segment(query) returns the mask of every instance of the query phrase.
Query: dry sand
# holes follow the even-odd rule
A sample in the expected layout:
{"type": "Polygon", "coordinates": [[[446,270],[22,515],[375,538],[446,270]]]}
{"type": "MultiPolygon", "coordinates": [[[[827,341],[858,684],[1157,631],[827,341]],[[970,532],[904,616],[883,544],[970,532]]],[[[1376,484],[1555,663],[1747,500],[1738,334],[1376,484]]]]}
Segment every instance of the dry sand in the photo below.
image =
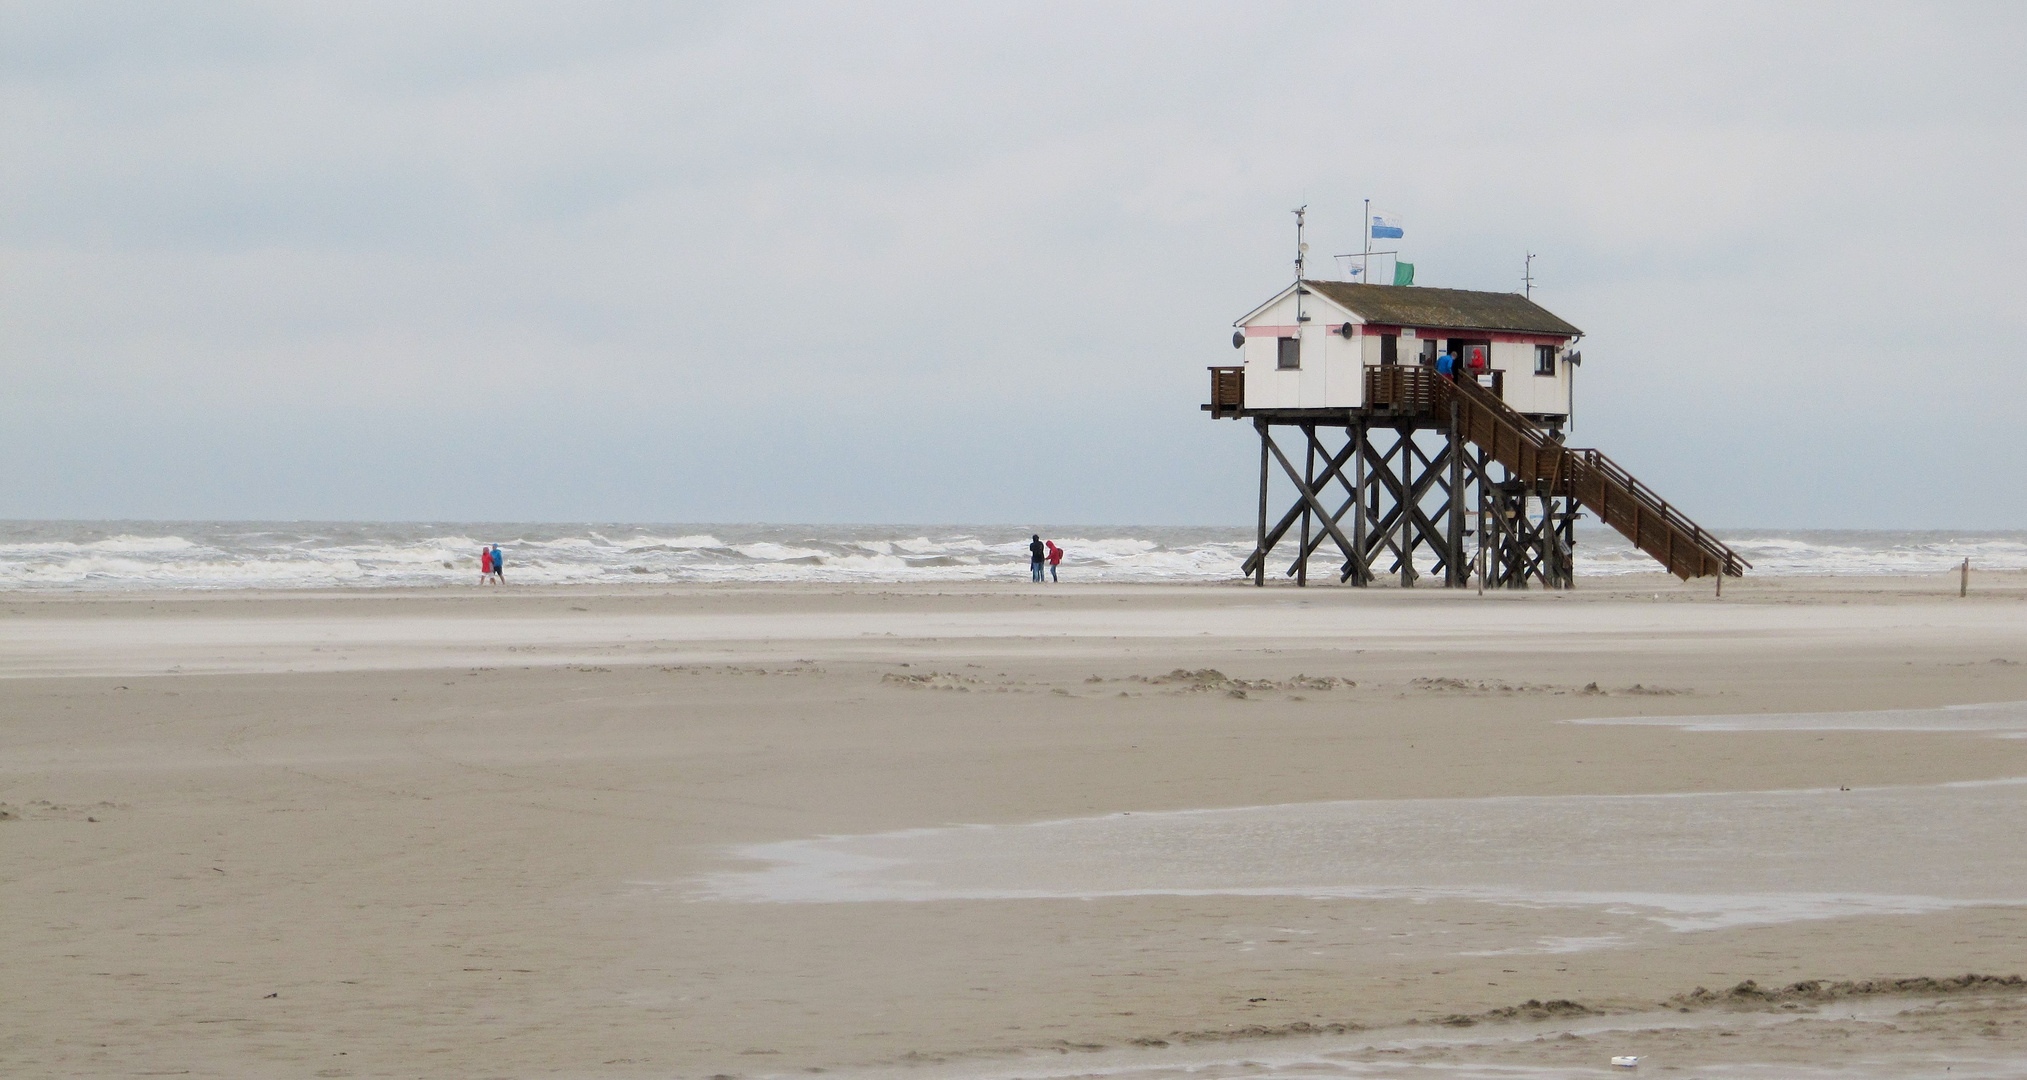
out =
{"type": "MultiPolygon", "coordinates": [[[[1669,999],[1699,987],[2027,972],[2027,880],[1993,901],[1916,914],[1865,914],[1606,939],[1634,913],[1442,898],[1206,894],[816,903],[699,900],[698,882],[748,869],[735,847],[928,827],[1326,801],[1872,788],[2027,777],[2027,740],[1982,732],[1685,730],[1559,723],[1593,717],[1838,711],[2027,700],[2027,580],[1982,574],[1970,599],[1936,579],[1733,582],[1722,597],[1657,576],[1523,594],[1328,588],[1001,586],[734,587],[0,596],[0,1073],[9,1076],[745,1076],[899,1068],[1027,1075],[1289,1058],[1309,1072],[1472,1063],[1596,1070],[1614,1053],[1650,1053],[1646,1068],[1915,1061],[2002,1062],[2027,1058],[2027,1014],[2013,988],[1984,984],[1844,997],[1669,999]],[[1529,1000],[1575,1002],[1583,1009],[1485,1016],[1529,1000]]],[[[1882,866],[1922,854],[1881,847],[1882,866]]]]}

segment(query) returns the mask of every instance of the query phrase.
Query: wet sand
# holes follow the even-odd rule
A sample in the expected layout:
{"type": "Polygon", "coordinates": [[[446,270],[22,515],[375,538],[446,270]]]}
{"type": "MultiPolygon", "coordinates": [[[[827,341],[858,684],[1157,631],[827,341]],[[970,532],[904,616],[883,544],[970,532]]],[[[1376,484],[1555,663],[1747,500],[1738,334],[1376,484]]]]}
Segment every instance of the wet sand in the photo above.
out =
{"type": "Polygon", "coordinates": [[[1816,1001],[1661,1004],[1697,987],[2027,972],[2027,885],[2004,827],[2014,789],[1936,786],[2027,777],[2027,741],[2003,724],[1746,724],[1746,731],[1564,721],[1921,709],[2027,700],[2027,579],[1981,575],[1968,600],[1952,579],[1747,581],[1720,598],[1662,577],[1485,598],[1431,588],[736,587],[12,596],[0,600],[0,1073],[62,1075],[737,1076],[900,1069],[1068,1076],[1274,1056],[1305,1073],[1416,1066],[1541,1067],[1586,1076],[1652,1046],[1648,1068],[1854,1067],[1860,1060],[1963,1063],[2027,1057],[2027,1025],[2012,990],[1878,996],[1854,1019],[1816,1001]],[[1190,858],[1163,858],[1140,831],[1082,850],[1119,888],[1057,875],[1048,848],[983,842],[993,895],[775,902],[713,884],[765,871],[764,845],[979,825],[1019,830],[1044,821],[1357,802],[1399,855],[1387,888],[1416,889],[1413,875],[1478,874],[1450,891],[1333,893],[1277,827],[1238,826],[1163,840],[1190,858]],[[1939,896],[1922,909],[1825,909],[1805,918],[1671,925],[1637,904],[1543,902],[1567,865],[1571,892],[1595,892],[1619,872],[1692,894],[1706,877],[1733,879],[1715,892],[1939,896]],[[1609,798],[1696,794],[1741,822],[1700,819],[1686,880],[1615,854],[1651,826],[1609,798]],[[1724,793],[1843,792],[1877,817],[1875,843],[1808,812],[1724,793]],[[1237,859],[1263,888],[1143,886],[1237,859]],[[1986,824],[1929,843],[1911,817],[1939,799],[1986,824]],[[1526,1001],[1571,1000],[1586,1012],[1542,1018],[1484,1016],[1526,1001]],[[1426,1045],[1400,1035],[1475,1016],[1468,1040],[1426,1045]],[[1517,859],[1527,894],[1477,894],[1517,859]],[[1661,1015],[1721,1018],[1658,1034],[1661,1015]]]}

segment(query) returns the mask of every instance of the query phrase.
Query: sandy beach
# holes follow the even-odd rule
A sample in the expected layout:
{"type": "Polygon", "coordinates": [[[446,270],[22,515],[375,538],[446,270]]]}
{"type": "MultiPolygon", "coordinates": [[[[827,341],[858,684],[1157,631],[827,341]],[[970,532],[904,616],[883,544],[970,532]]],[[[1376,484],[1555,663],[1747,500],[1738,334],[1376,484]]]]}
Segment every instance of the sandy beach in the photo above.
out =
{"type": "Polygon", "coordinates": [[[0,597],[0,1073],[10,1076],[772,1076],[827,1071],[1027,1076],[1182,1071],[1381,1075],[1512,1067],[1602,1072],[1617,1053],[1711,1077],[1785,1066],[1897,1076],[1944,1061],[1954,1076],[2007,1075],[2027,1053],[2027,996],[2017,984],[1892,981],[2027,974],[2027,784],[2027,713],[1941,707],[2027,701],[2027,575],[1983,574],[1961,600],[1953,577],[1770,579],[1682,584],[1655,574],[1584,582],[1568,593],[1219,586],[878,585],[10,594],[0,597]],[[1889,723],[1780,717],[1901,709],[1889,723]],[[1748,716],[1727,727],[1653,720],[1748,716]]]}

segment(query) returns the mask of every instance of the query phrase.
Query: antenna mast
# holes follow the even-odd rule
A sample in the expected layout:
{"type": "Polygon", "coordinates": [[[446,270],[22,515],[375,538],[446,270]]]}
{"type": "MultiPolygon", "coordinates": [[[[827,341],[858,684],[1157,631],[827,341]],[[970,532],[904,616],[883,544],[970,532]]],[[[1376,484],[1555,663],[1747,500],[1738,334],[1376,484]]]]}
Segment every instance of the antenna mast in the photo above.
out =
{"type": "Polygon", "coordinates": [[[1362,244],[1363,252],[1361,266],[1361,283],[1371,284],[1372,280],[1369,271],[1369,265],[1371,250],[1372,222],[1370,210],[1371,199],[1364,199],[1364,207],[1361,230],[1363,239],[1362,244]]]}
{"type": "Polygon", "coordinates": [[[1530,300],[1533,281],[1531,273],[1531,261],[1538,256],[1528,251],[1525,255],[1524,266],[1524,295],[1530,300]]]}
{"type": "Polygon", "coordinates": [[[1296,282],[1302,281],[1307,245],[1303,240],[1306,209],[1306,204],[1292,211],[1297,219],[1297,246],[1294,264],[1296,282]]]}
{"type": "Polygon", "coordinates": [[[1297,311],[1297,321],[1298,325],[1303,321],[1302,304],[1302,296],[1304,291],[1300,285],[1303,279],[1305,259],[1308,246],[1303,238],[1306,213],[1306,204],[1291,211],[1297,217],[1297,237],[1296,256],[1294,261],[1297,311]]]}

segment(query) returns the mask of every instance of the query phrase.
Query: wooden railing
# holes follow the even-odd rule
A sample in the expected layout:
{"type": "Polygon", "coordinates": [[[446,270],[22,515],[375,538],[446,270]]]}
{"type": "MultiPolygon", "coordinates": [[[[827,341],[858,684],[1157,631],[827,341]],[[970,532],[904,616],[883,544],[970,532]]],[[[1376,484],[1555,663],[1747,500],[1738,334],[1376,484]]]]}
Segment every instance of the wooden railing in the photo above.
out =
{"type": "Polygon", "coordinates": [[[1210,410],[1214,418],[1229,415],[1236,415],[1244,406],[1244,366],[1211,366],[1211,391],[1210,410]]]}
{"type": "Polygon", "coordinates": [[[1505,404],[1498,395],[1469,379],[1454,382],[1438,377],[1437,397],[1456,402],[1458,422],[1466,438],[1482,447],[1518,478],[1548,485],[1549,489],[1570,496],[1682,579],[1715,574],[1740,577],[1750,564],[1598,450],[1567,448],[1505,404]]]}
{"type": "Polygon", "coordinates": [[[1365,367],[1364,399],[1368,407],[1383,406],[1404,414],[1426,414],[1434,409],[1438,389],[1436,383],[1443,380],[1435,369],[1416,365],[1388,365],[1365,367]]]}
{"type": "Polygon", "coordinates": [[[1669,571],[1684,579],[1715,574],[1740,577],[1750,564],[1659,496],[1600,451],[1591,449],[1572,452],[1577,456],[1569,485],[1575,497],[1637,546],[1662,562],[1669,571]]]}
{"type": "Polygon", "coordinates": [[[1513,477],[1560,490],[1567,478],[1570,449],[1550,438],[1540,427],[1511,409],[1496,392],[1486,389],[1469,378],[1453,382],[1433,373],[1439,407],[1447,411],[1448,402],[1456,402],[1458,424],[1465,439],[1483,447],[1492,458],[1500,462],[1513,477]]]}
{"type": "Polygon", "coordinates": [[[1513,477],[1571,497],[1682,579],[1715,574],[1740,577],[1750,564],[1597,449],[1570,449],[1506,404],[1498,393],[1468,378],[1452,381],[1429,368],[1416,366],[1366,368],[1366,404],[1447,421],[1453,404],[1459,436],[1483,449],[1513,477]]]}

